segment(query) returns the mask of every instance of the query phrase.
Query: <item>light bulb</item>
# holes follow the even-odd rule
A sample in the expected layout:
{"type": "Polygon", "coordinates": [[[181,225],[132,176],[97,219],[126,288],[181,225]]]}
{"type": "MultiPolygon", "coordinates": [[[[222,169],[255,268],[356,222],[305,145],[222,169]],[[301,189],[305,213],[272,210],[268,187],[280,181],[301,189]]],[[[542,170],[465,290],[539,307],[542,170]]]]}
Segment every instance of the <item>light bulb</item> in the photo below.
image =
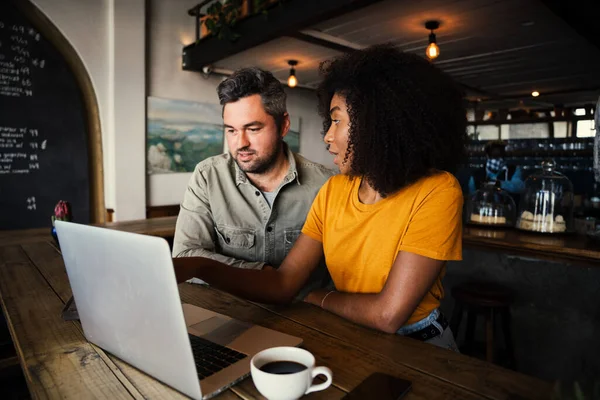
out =
{"type": "Polygon", "coordinates": [[[426,50],[426,54],[429,59],[434,59],[438,57],[440,53],[439,50],[439,48],[436,43],[431,43],[427,46],[426,50]]]}
{"type": "Polygon", "coordinates": [[[537,91],[534,91],[531,93],[532,97],[537,97],[541,94],[537,91]]]}
{"type": "Polygon", "coordinates": [[[288,85],[288,86],[292,88],[296,86],[298,82],[294,74],[290,75],[287,81],[288,85]]]}

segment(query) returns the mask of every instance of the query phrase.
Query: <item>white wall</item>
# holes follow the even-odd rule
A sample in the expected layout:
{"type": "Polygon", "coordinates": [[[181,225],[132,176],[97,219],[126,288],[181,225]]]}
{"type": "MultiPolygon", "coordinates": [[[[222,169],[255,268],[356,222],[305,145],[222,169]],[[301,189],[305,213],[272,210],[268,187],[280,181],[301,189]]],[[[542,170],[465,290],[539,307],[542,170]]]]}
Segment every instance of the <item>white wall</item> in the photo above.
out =
{"type": "Polygon", "coordinates": [[[112,113],[112,130],[114,143],[108,149],[114,156],[114,175],[111,182],[115,189],[114,207],[116,220],[144,219],[146,215],[145,145],[146,129],[145,119],[146,115],[146,25],[145,0],[113,0],[112,11],[112,37],[109,56],[111,63],[109,84],[111,84],[110,109],[112,113]]]}
{"type": "Polygon", "coordinates": [[[145,218],[145,82],[145,0],[31,0],[35,5],[50,19],[72,45],[85,65],[95,90],[99,107],[102,133],[105,201],[106,207],[115,209],[115,218],[121,220],[145,218]]]}
{"type": "Polygon", "coordinates": [[[107,130],[108,126],[109,68],[108,49],[109,43],[109,0],[87,0],[83,1],[61,0],[31,0],[52,22],[68,40],[84,63],[92,82],[97,98],[102,132],[104,171],[104,185],[106,206],[111,209],[114,205],[114,188],[112,184],[111,174],[107,170],[113,164],[110,160],[112,154],[108,150],[110,142],[107,130]]]}
{"type": "MultiPolygon", "coordinates": [[[[149,59],[148,72],[149,80],[148,95],[158,97],[213,103],[218,104],[216,88],[223,76],[214,75],[206,78],[200,73],[181,70],[181,55],[183,46],[195,40],[195,23],[193,18],[187,15],[187,10],[199,3],[197,0],[151,0],[149,6],[149,59]]],[[[322,123],[316,111],[316,94],[302,89],[288,89],[288,113],[301,119],[301,152],[305,157],[333,168],[332,157],[326,151],[320,134],[322,123]]],[[[178,204],[181,200],[191,173],[148,175],[148,204],[153,206],[178,204]]]]}
{"type": "MultiPolygon", "coordinates": [[[[148,3],[143,0],[32,0],[63,34],[79,54],[91,78],[99,104],[103,143],[105,204],[107,208],[114,208],[116,220],[140,219],[145,217],[146,204],[154,206],[177,204],[181,201],[190,174],[171,174],[146,176],[145,121],[146,95],[159,97],[217,103],[216,87],[221,80],[219,76],[204,77],[199,73],[182,71],[181,66],[181,52],[184,45],[192,42],[195,37],[195,23],[193,18],[187,15],[187,10],[197,4],[199,0],[152,0],[148,3]],[[146,7],[149,7],[149,20],[146,22],[146,7]]],[[[303,89],[288,89],[288,110],[290,114],[301,119],[301,153],[310,159],[333,168],[332,159],[325,150],[320,136],[321,121],[316,112],[316,95],[303,89]]]]}

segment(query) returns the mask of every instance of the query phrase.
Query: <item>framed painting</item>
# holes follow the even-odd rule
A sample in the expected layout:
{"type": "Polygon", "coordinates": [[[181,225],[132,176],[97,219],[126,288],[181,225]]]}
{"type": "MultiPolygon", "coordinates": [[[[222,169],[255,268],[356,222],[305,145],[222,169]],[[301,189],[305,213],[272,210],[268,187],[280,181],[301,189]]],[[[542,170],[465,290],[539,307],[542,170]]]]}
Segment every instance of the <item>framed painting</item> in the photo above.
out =
{"type": "Polygon", "coordinates": [[[155,97],[148,97],[147,124],[147,174],[159,174],[183,172],[193,172],[197,163],[209,157],[223,153],[224,130],[222,125],[221,106],[217,104],[159,98],[155,97]]]}

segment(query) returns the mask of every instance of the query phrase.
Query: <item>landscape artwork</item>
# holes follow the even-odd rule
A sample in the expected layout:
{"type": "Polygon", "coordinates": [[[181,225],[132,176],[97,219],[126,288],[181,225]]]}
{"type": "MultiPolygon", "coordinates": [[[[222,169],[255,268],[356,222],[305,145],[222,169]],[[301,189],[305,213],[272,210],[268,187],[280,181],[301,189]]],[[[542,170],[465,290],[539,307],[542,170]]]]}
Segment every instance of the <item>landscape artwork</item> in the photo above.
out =
{"type": "Polygon", "coordinates": [[[197,163],[209,157],[223,153],[224,132],[221,113],[221,106],[217,104],[159,98],[155,97],[148,97],[147,144],[147,168],[148,174],[158,174],[188,172],[193,172],[197,163]]]}

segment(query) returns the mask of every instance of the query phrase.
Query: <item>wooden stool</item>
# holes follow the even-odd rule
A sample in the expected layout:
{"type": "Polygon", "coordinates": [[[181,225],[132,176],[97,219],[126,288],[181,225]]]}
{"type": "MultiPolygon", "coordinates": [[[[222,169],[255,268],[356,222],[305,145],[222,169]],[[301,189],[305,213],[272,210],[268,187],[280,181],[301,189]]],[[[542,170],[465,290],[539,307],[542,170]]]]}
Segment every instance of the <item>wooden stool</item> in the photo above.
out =
{"type": "Polygon", "coordinates": [[[473,351],[477,314],[483,314],[485,321],[486,343],[486,360],[493,363],[495,359],[494,332],[495,322],[499,316],[501,320],[507,359],[507,367],[515,369],[516,365],[510,325],[511,324],[510,307],[513,301],[513,294],[511,290],[501,285],[488,282],[468,282],[455,286],[451,291],[455,304],[450,323],[450,328],[458,340],[459,329],[463,311],[467,311],[467,323],[465,337],[465,344],[461,347],[461,351],[470,356],[473,351]]]}

